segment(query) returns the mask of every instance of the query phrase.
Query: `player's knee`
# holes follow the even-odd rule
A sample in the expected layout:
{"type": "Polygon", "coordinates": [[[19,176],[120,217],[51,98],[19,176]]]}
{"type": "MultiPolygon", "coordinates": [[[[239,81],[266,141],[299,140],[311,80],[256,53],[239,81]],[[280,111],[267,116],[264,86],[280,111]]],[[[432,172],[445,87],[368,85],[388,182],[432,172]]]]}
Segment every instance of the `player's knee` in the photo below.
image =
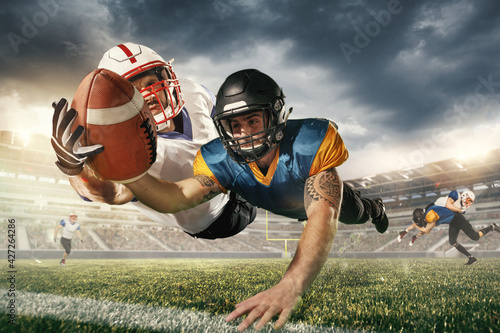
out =
{"type": "Polygon", "coordinates": [[[472,235],[471,236],[470,238],[475,241],[478,241],[480,239],[481,235],[478,233],[476,233],[472,235]]]}
{"type": "Polygon", "coordinates": [[[451,246],[455,247],[459,244],[455,241],[450,241],[452,240],[449,241],[450,245],[453,245],[451,246]]]}

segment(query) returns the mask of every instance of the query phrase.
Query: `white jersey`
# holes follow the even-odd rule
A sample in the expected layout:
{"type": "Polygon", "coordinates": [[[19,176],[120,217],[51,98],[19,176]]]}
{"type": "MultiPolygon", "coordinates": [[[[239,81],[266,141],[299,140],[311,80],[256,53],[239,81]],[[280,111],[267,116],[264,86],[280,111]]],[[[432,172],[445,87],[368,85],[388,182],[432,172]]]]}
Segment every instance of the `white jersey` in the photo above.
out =
{"type": "Polygon", "coordinates": [[[438,206],[446,207],[446,203],[448,198],[450,198],[455,201],[453,205],[455,206],[455,207],[465,212],[466,208],[462,206],[462,203],[460,199],[462,194],[457,191],[453,191],[447,196],[441,197],[436,200],[434,204],[438,206]]]}
{"type": "MultiPolygon", "coordinates": [[[[218,136],[216,129],[211,117],[216,98],[202,86],[190,80],[182,79],[179,80],[183,96],[185,101],[185,105],[181,112],[183,119],[184,133],[172,132],[158,134],[157,147],[157,159],[148,172],[152,176],[165,180],[174,181],[179,181],[187,178],[194,177],[193,168],[193,162],[200,147],[218,136]]],[[[137,201],[133,203],[143,214],[158,223],[169,225],[177,224],[182,230],[195,234],[204,230],[221,215],[228,200],[228,194],[220,194],[207,202],[190,209],[173,214],[162,214],[137,201]]]]}
{"type": "Polygon", "coordinates": [[[63,227],[62,237],[68,239],[72,239],[76,230],[80,230],[80,226],[77,222],[73,223],[70,222],[65,220],[61,220],[60,225],[64,226],[63,227]]]}

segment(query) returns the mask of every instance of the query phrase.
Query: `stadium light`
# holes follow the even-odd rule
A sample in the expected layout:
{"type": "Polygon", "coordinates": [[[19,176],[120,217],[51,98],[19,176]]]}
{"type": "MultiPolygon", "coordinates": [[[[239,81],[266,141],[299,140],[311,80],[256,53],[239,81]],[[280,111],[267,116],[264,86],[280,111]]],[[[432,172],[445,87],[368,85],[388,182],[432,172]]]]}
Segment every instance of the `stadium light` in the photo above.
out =
{"type": "Polygon", "coordinates": [[[18,143],[24,147],[27,147],[30,141],[30,133],[26,132],[24,132],[16,131],[12,137],[12,141],[11,144],[15,144],[15,138],[17,138],[20,142],[18,143]]]}

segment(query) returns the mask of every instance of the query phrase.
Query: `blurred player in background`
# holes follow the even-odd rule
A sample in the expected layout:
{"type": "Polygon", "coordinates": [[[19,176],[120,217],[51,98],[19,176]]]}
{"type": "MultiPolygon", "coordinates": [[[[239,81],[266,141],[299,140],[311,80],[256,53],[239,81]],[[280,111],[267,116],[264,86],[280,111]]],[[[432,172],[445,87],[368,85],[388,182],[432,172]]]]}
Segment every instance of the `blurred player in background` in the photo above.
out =
{"type": "Polygon", "coordinates": [[[283,92],[273,79],[263,73],[252,69],[237,72],[229,76],[219,90],[214,118],[220,137],[204,145],[198,153],[194,165],[195,177],[175,183],[163,182],[147,174],[138,180],[127,185],[139,200],[159,211],[170,212],[203,202],[223,192],[234,191],[254,205],[268,210],[276,214],[307,221],[294,257],[282,280],[275,286],[237,305],[237,309],[225,319],[229,321],[249,312],[247,317],[238,328],[243,331],[256,320],[262,318],[255,328],[260,328],[276,314],[281,314],[275,327],[281,327],[287,321],[295,307],[299,305],[302,295],[319,273],[330,253],[337,228],[337,221],[352,224],[361,224],[372,218],[377,230],[382,233],[388,228],[388,220],[381,200],[360,199],[359,195],[341,181],[336,168],[347,159],[348,153],[334,123],[326,119],[313,119],[287,120],[290,110],[285,109],[283,92]]]}
{"type": "Polygon", "coordinates": [[[71,251],[72,243],[72,239],[75,233],[75,231],[82,243],[83,241],[80,231],[80,226],[77,222],[78,217],[76,211],[71,211],[69,214],[69,221],[65,220],[66,219],[61,220],[59,224],[55,227],[54,234],[54,242],[57,243],[58,239],[58,230],[63,228],[62,234],[60,242],[63,247],[65,251],[60,262],[61,267],[66,265],[66,259],[71,251]]]}
{"type": "MultiPolygon", "coordinates": [[[[197,152],[202,145],[218,136],[211,118],[214,107],[215,98],[211,92],[203,86],[187,79],[178,79],[172,67],[173,59],[167,62],[153,50],[145,46],[132,43],[125,43],[116,46],[105,52],[98,66],[115,72],[127,79],[142,93],[155,119],[157,130],[157,159],[149,171],[152,176],[169,181],[177,181],[194,176],[192,166],[197,152]]],[[[76,164],[69,166],[60,157],[74,152],[66,151],[57,153],[59,158],[58,167],[68,175],[71,185],[85,200],[116,204],[132,203],[141,212],[156,222],[168,225],[176,224],[184,231],[194,237],[210,239],[229,237],[238,233],[254,220],[256,213],[256,208],[240,198],[233,192],[219,196],[196,207],[173,214],[164,214],[154,210],[137,201],[131,191],[124,186],[99,178],[85,163],[85,156],[81,156],[76,164]]],[[[67,107],[63,99],[56,107],[55,118],[63,117],[67,107]]],[[[103,147],[94,147],[85,154],[90,155],[100,151],[103,147]]]]}
{"type": "Polygon", "coordinates": [[[430,233],[432,229],[436,226],[444,224],[449,224],[449,243],[461,253],[468,257],[468,261],[465,265],[472,265],[478,260],[468,252],[462,245],[457,242],[458,235],[461,229],[471,240],[477,241],[489,232],[493,230],[500,232],[500,227],[494,223],[489,226],[478,231],[475,231],[472,225],[465,217],[466,210],[474,203],[475,197],[474,192],[467,190],[461,193],[455,190],[451,192],[447,197],[440,197],[435,203],[428,205],[425,209],[419,209],[414,211],[414,223],[404,231],[399,233],[398,240],[400,242],[407,232],[415,228],[420,231],[418,235],[414,235],[409,245],[412,246],[418,237],[430,233]]]}

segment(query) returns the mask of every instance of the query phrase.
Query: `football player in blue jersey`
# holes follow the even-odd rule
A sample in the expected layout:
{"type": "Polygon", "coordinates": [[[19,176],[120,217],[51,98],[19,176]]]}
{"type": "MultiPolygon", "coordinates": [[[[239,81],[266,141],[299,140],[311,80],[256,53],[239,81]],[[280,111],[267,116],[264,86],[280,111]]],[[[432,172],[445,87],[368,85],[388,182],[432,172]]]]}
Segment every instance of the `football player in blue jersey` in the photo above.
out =
{"type": "Polygon", "coordinates": [[[195,177],[174,183],[157,179],[147,174],[140,179],[126,185],[141,202],[158,211],[169,212],[185,209],[210,199],[221,192],[234,191],[254,205],[284,216],[307,221],[293,259],[282,279],[277,285],[236,305],[236,309],[225,319],[229,321],[248,313],[248,317],[237,327],[243,331],[259,318],[256,329],[262,328],[276,314],[280,315],[275,327],[282,327],[288,319],[295,307],[300,304],[301,296],[317,276],[329,255],[337,228],[337,221],[349,224],[361,224],[371,219],[379,233],[385,232],[388,226],[388,219],[381,199],[372,200],[360,197],[359,193],[342,182],[336,168],[348,158],[348,152],[334,123],[327,119],[316,118],[288,120],[289,110],[285,109],[283,92],[273,79],[257,70],[250,69],[235,72],[227,78],[218,92],[214,120],[220,137],[202,146],[193,165],[195,177]]]}
{"type": "Polygon", "coordinates": [[[493,230],[500,232],[500,227],[494,223],[489,226],[476,232],[470,222],[466,219],[464,215],[466,211],[473,203],[475,199],[475,194],[471,191],[467,190],[461,193],[457,191],[453,191],[446,197],[441,197],[434,203],[429,205],[424,209],[418,209],[414,211],[414,223],[404,231],[400,232],[398,238],[399,242],[412,229],[417,228],[420,232],[412,237],[410,244],[411,247],[417,238],[429,233],[436,225],[449,224],[449,243],[461,253],[468,257],[468,261],[465,265],[472,265],[478,260],[468,252],[462,245],[457,242],[458,235],[461,229],[471,240],[477,241],[489,232],[493,230]],[[415,214],[418,210],[419,214],[415,214]]]}
{"type": "Polygon", "coordinates": [[[72,243],[72,239],[75,233],[77,234],[81,242],[83,241],[80,231],[80,225],[77,221],[78,217],[77,213],[74,211],[69,212],[69,221],[65,220],[66,219],[61,220],[59,224],[55,227],[54,234],[54,242],[57,243],[58,239],[57,237],[59,229],[63,228],[62,236],[60,242],[63,247],[65,251],[61,260],[60,263],[61,266],[66,266],[66,259],[71,251],[72,243]]]}

